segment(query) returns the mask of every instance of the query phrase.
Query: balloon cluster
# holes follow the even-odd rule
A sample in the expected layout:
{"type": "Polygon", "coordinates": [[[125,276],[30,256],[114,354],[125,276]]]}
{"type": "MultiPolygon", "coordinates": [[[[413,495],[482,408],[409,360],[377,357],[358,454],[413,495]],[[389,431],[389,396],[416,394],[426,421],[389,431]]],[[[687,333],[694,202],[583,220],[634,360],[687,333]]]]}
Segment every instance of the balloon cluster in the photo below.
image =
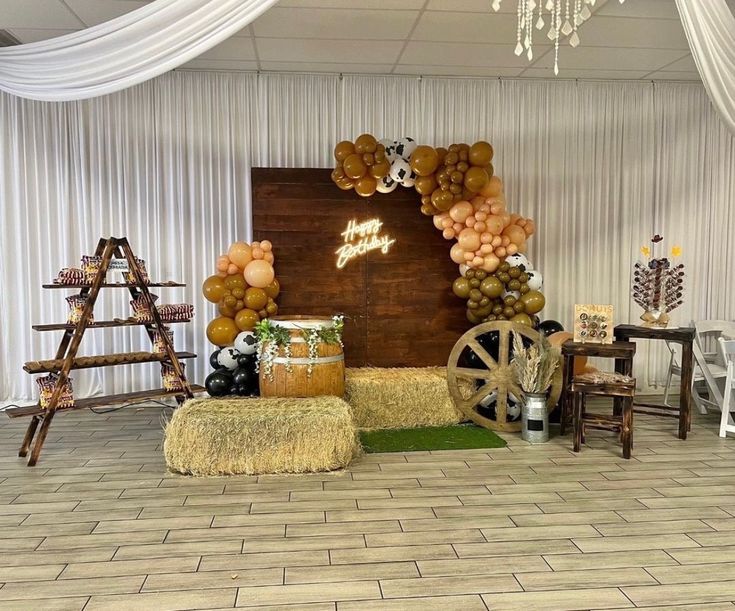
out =
{"type": "Polygon", "coordinates": [[[278,309],[275,301],[281,289],[273,268],[274,258],[271,242],[265,240],[249,244],[242,242],[233,243],[227,254],[220,256],[217,261],[217,273],[207,278],[202,285],[203,296],[209,301],[218,305],[219,316],[212,320],[207,327],[207,337],[210,342],[218,346],[231,346],[241,331],[251,331],[261,319],[275,315],[278,309]]]}
{"type": "Polygon", "coordinates": [[[362,134],[353,142],[345,140],[340,142],[335,146],[334,154],[337,164],[331,175],[333,182],[343,190],[354,189],[362,197],[372,196],[378,188],[379,181],[387,177],[391,168],[391,164],[386,155],[386,149],[384,144],[378,142],[376,138],[369,134],[362,134]]]}
{"type": "Polygon", "coordinates": [[[442,231],[443,237],[448,240],[457,239],[450,251],[450,256],[456,264],[493,273],[507,256],[525,252],[527,238],[535,233],[535,225],[533,221],[508,212],[502,190],[502,181],[494,175],[480,194],[467,201],[463,200],[453,204],[448,211],[434,215],[433,221],[436,228],[442,231]]]}
{"type": "Polygon", "coordinates": [[[499,265],[493,274],[482,269],[467,269],[464,274],[454,281],[452,289],[456,296],[467,300],[466,318],[473,324],[498,320],[510,320],[536,328],[540,322],[536,314],[542,310],[545,304],[545,297],[541,291],[543,280],[539,272],[533,270],[524,255],[516,254],[508,257],[499,265]]]}
{"type": "Polygon", "coordinates": [[[234,341],[234,346],[222,348],[215,351],[210,355],[210,364],[215,370],[206,378],[205,385],[206,390],[211,396],[218,397],[232,394],[242,396],[255,396],[259,393],[257,365],[257,340],[253,332],[247,331],[238,334],[234,341]]]}
{"type": "Polygon", "coordinates": [[[493,150],[489,143],[481,141],[471,146],[465,143],[450,145],[447,149],[430,147],[425,145],[417,146],[410,159],[411,167],[418,177],[415,186],[417,191],[421,196],[421,210],[423,214],[430,216],[449,210],[454,203],[468,199],[480,193],[488,184],[494,172],[492,164],[493,150]]]}

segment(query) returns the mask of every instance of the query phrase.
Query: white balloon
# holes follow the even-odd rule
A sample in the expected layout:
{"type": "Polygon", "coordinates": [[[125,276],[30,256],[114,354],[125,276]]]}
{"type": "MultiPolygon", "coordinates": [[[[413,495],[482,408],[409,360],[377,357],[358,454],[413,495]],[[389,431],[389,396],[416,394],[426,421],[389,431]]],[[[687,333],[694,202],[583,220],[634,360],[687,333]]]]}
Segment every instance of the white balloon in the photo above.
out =
{"type": "Polygon", "coordinates": [[[392,163],[389,175],[395,182],[401,183],[412,175],[412,171],[408,161],[398,156],[392,163]]]}
{"type": "Polygon", "coordinates": [[[507,291],[507,290],[502,293],[502,297],[503,299],[508,296],[512,296],[517,300],[520,298],[521,294],[519,291],[507,291]]]}
{"type": "Polygon", "coordinates": [[[248,355],[255,354],[257,347],[257,339],[255,335],[252,331],[244,331],[238,334],[234,342],[234,346],[241,354],[248,355]]]}
{"type": "Polygon", "coordinates": [[[233,370],[238,367],[238,356],[240,356],[240,352],[234,347],[226,347],[221,350],[217,358],[217,361],[219,365],[228,369],[233,370]]]}
{"type": "Polygon", "coordinates": [[[385,176],[377,181],[377,186],[376,190],[380,193],[389,193],[393,191],[398,187],[398,183],[392,179],[389,175],[385,176]]]}
{"type": "Polygon", "coordinates": [[[487,408],[491,406],[496,402],[497,398],[497,391],[493,391],[481,400],[479,405],[483,407],[487,408]]]}
{"type": "Polygon", "coordinates": [[[409,176],[400,183],[403,187],[409,188],[413,188],[415,185],[415,177],[411,176],[409,176]]]}
{"type": "Polygon", "coordinates": [[[532,267],[529,261],[526,256],[520,253],[517,253],[512,255],[508,255],[504,260],[512,267],[516,267],[523,266],[526,270],[530,270],[532,267]]]}
{"type": "Polygon", "coordinates": [[[459,267],[459,271],[461,276],[464,276],[467,270],[470,269],[468,265],[464,264],[460,264],[459,267]]]}
{"type": "Polygon", "coordinates": [[[536,270],[527,270],[528,279],[527,284],[530,290],[541,290],[543,286],[543,278],[540,272],[536,270]]]}
{"type": "Polygon", "coordinates": [[[402,159],[408,160],[413,152],[416,148],[418,146],[415,140],[409,137],[404,137],[396,141],[395,151],[398,156],[404,158],[402,159]]]}

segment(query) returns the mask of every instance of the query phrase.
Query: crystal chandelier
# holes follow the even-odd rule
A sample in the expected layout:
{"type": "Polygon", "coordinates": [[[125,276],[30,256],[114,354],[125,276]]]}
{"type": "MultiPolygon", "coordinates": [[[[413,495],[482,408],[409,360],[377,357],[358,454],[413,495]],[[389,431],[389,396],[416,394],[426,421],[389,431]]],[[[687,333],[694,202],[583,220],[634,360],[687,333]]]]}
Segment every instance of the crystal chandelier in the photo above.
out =
{"type": "MultiPolygon", "coordinates": [[[[537,0],[517,0],[517,44],[514,53],[519,56],[525,52],[529,61],[533,60],[533,39],[534,27],[541,31],[546,25],[545,17],[550,20],[550,27],[547,33],[549,40],[553,41],[555,49],[554,64],[554,73],[558,76],[558,54],[560,38],[564,36],[569,36],[569,45],[575,48],[581,43],[577,32],[580,25],[590,18],[592,14],[589,7],[594,7],[597,0],[537,0]],[[535,13],[537,17],[534,24],[535,13]]],[[[492,7],[494,11],[498,11],[503,0],[492,0],[492,7]]],[[[622,4],[626,0],[618,0],[622,4]]]]}

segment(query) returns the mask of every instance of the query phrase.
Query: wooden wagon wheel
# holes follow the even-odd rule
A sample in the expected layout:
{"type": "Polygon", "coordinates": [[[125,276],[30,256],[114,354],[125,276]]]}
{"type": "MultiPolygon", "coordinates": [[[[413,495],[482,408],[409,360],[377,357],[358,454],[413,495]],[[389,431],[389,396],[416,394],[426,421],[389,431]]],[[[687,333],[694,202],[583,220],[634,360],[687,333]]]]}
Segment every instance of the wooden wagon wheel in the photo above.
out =
{"type": "MultiPolygon", "coordinates": [[[[448,361],[447,376],[450,395],[456,406],[465,416],[477,424],[490,429],[511,432],[521,431],[521,420],[508,422],[507,414],[509,394],[521,399],[523,392],[513,378],[509,357],[512,341],[512,330],[535,343],[541,342],[541,334],[525,325],[508,321],[494,321],[475,326],[462,335],[453,348],[448,361]],[[490,332],[497,332],[499,336],[499,348],[497,362],[479,342],[478,338],[490,332]],[[480,402],[493,392],[497,392],[496,405],[496,419],[494,420],[479,413],[477,407],[480,402]],[[477,369],[460,366],[460,357],[466,348],[471,349],[487,368],[477,369]],[[483,383],[477,388],[478,381],[483,383]]],[[[547,406],[550,413],[556,406],[562,389],[562,374],[560,366],[555,373],[547,401],[547,406]]]]}

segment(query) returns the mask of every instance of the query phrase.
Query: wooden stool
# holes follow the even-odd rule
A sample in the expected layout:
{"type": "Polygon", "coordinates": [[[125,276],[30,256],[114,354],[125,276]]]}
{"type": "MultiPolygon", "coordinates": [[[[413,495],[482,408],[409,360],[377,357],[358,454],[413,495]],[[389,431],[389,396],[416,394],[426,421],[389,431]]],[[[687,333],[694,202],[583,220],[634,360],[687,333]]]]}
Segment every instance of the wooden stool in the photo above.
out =
{"type": "MultiPolygon", "coordinates": [[[[574,357],[578,356],[585,357],[598,357],[615,359],[615,371],[628,377],[632,376],[632,366],[636,348],[635,343],[617,341],[610,344],[602,344],[567,341],[562,345],[563,369],[563,380],[560,423],[560,434],[565,436],[567,427],[573,412],[573,402],[572,383],[574,379],[574,357]]],[[[616,398],[615,405],[615,415],[620,416],[622,398],[616,398]]]]}
{"type": "Polygon", "coordinates": [[[586,427],[619,432],[623,447],[623,458],[630,459],[633,440],[633,401],[635,393],[635,379],[616,373],[590,373],[574,377],[571,387],[574,406],[573,422],[574,434],[574,452],[579,452],[582,444],[585,440],[586,427]],[[586,399],[588,395],[612,397],[619,401],[613,416],[608,416],[596,414],[586,414],[586,399]]]}

